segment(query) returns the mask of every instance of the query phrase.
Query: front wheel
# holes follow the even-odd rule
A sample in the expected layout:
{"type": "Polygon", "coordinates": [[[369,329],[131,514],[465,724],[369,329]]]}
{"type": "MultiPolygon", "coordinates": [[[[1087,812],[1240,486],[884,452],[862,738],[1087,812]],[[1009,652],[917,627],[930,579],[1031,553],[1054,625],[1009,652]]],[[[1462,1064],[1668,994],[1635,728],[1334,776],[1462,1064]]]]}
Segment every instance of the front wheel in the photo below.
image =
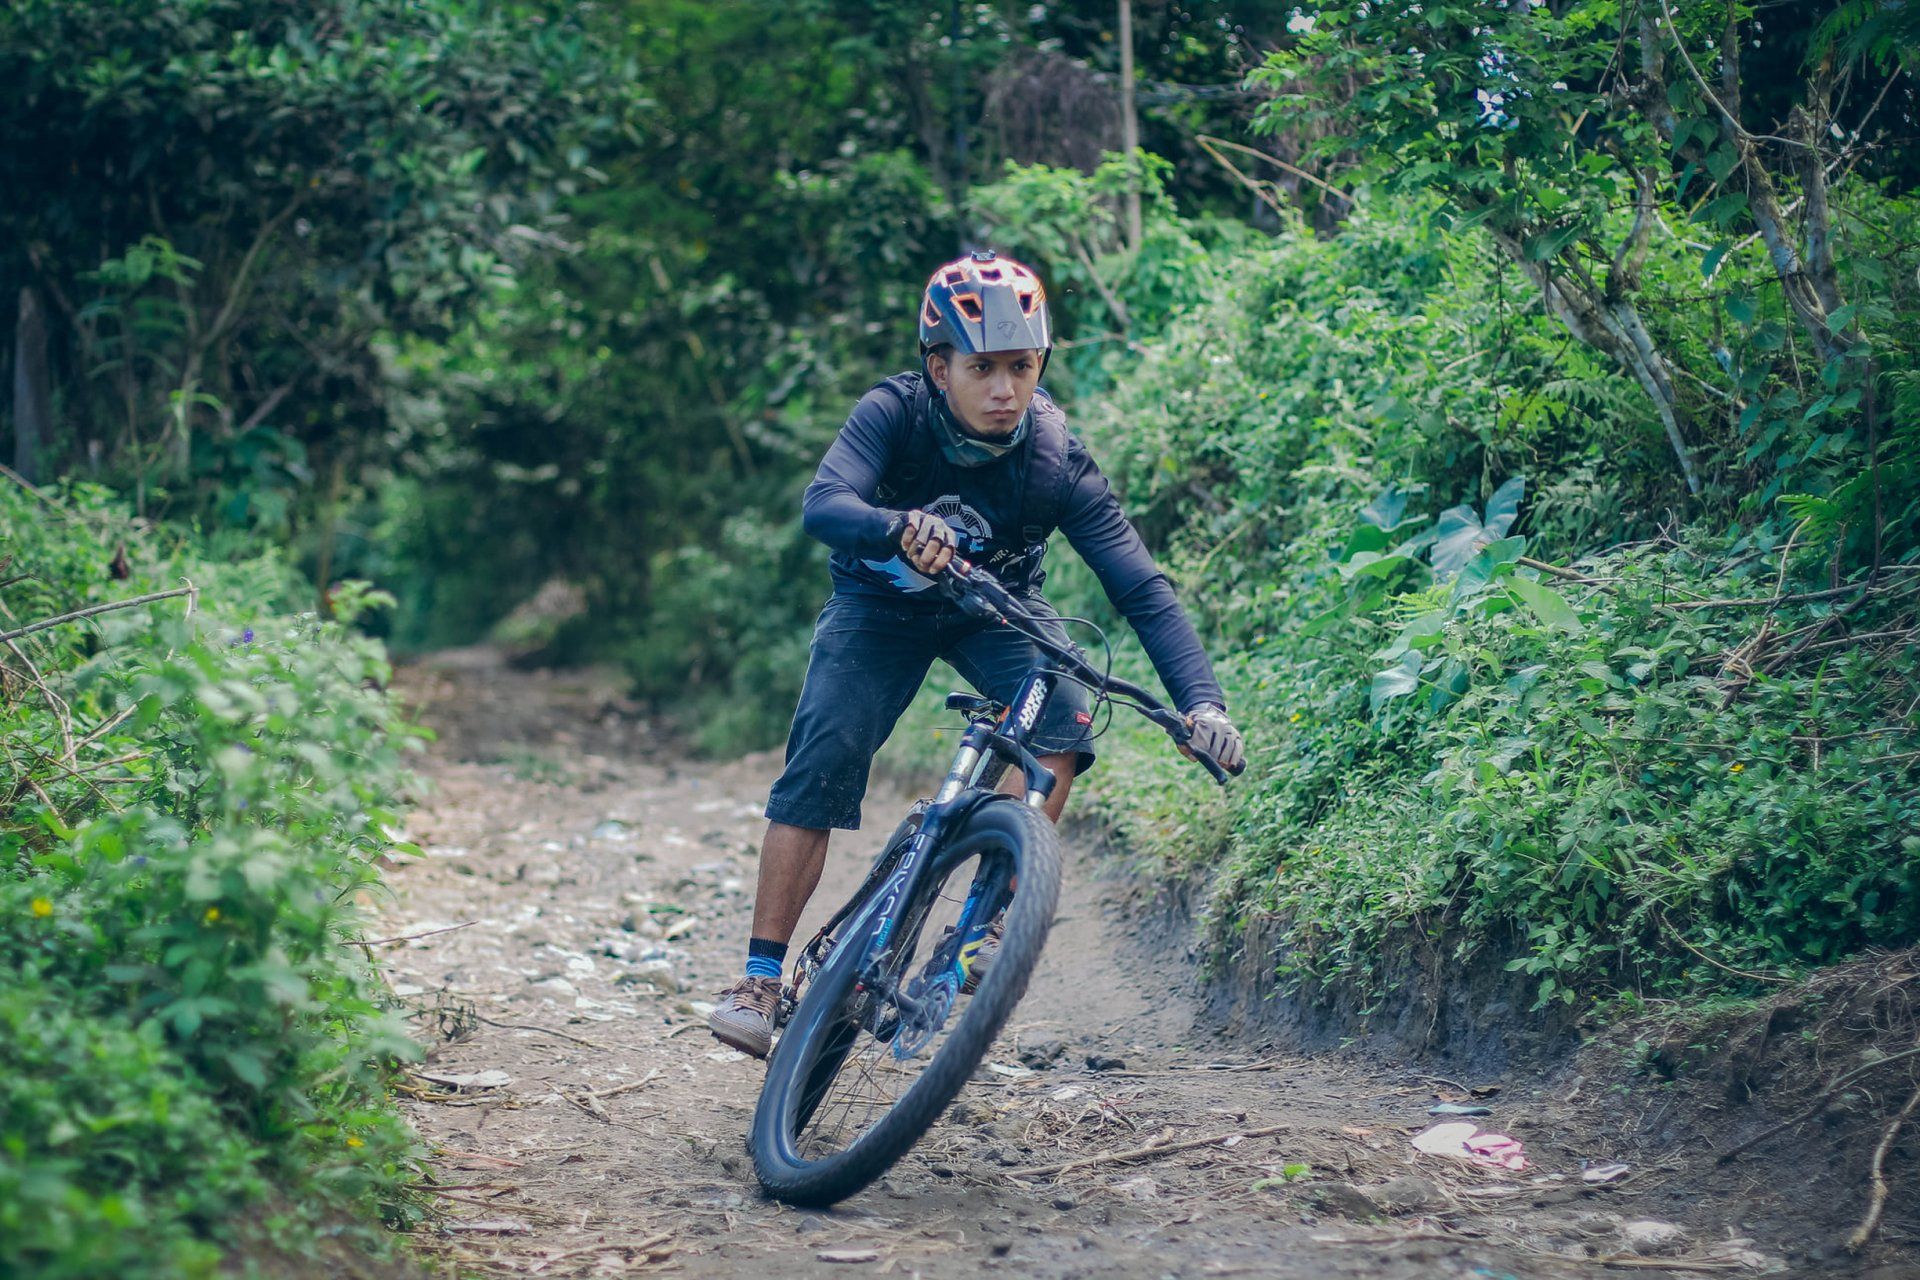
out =
{"type": "Polygon", "coordinates": [[[933,855],[910,900],[899,904],[893,934],[877,957],[870,944],[879,922],[870,912],[856,918],[802,997],[770,1061],[749,1137],[757,1175],[770,1195],[796,1205],[827,1206],[857,1192],[885,1172],[931,1125],[975,1070],[1025,990],[1051,925],[1059,892],[1060,856],[1057,834],[1042,814],[1016,801],[992,798],[979,805],[933,855]],[[971,996],[961,995],[953,966],[966,934],[975,934],[999,903],[1006,903],[1000,951],[971,996]]]}

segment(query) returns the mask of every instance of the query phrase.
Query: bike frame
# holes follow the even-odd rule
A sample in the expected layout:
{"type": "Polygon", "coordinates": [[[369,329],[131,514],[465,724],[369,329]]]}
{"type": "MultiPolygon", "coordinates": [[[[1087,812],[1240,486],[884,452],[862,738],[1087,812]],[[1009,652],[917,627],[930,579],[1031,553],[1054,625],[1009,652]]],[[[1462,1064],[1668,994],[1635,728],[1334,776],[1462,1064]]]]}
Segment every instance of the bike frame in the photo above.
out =
{"type": "MultiPolygon", "coordinates": [[[[957,557],[941,577],[943,587],[967,613],[1022,632],[1042,655],[1023,678],[1012,701],[1004,707],[984,697],[949,694],[948,708],[970,712],[970,719],[945,776],[915,832],[885,850],[857,892],[804,947],[786,1001],[797,1002],[799,991],[821,962],[834,931],[849,918],[875,913],[878,923],[869,933],[862,969],[869,978],[899,926],[899,904],[912,900],[912,890],[950,834],[981,804],[1019,802],[996,789],[1006,770],[1018,766],[1025,780],[1024,804],[1040,808],[1056,786],[1054,777],[1028,744],[1061,680],[1072,679],[1089,687],[1099,700],[1119,694],[1183,745],[1191,733],[1186,721],[1143,688],[1092,668],[1073,646],[1058,644],[1042,633],[1039,622],[1002,584],[957,557]]],[[[964,979],[962,952],[980,906],[978,893],[971,894],[956,926],[955,980],[964,979]]],[[[908,1015],[914,1001],[904,991],[885,992],[908,1015]]],[[[1224,785],[1228,774],[1208,757],[1195,756],[1224,785]]]]}

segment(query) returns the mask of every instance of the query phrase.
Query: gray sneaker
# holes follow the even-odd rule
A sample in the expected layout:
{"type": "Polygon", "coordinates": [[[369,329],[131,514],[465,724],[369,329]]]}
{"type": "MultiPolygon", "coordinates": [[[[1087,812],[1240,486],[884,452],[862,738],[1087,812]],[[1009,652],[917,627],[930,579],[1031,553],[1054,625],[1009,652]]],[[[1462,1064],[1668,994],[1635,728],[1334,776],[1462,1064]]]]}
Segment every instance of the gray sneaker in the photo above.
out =
{"type": "Polygon", "coordinates": [[[732,1048],[756,1058],[765,1058],[770,1049],[779,1009],[782,986],[781,979],[768,977],[747,977],[720,993],[720,1003],[708,1020],[708,1026],[715,1038],[732,1048]]]}

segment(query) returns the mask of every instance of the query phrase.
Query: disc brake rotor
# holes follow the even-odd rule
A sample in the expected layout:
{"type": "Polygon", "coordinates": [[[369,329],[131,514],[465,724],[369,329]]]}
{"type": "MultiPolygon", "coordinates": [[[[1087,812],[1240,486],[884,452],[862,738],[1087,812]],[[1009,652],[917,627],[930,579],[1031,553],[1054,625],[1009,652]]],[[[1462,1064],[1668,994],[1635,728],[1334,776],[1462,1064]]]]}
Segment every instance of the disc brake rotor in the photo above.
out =
{"type": "Polygon", "coordinates": [[[890,1049],[896,1059],[905,1060],[914,1057],[936,1037],[952,1009],[958,990],[950,975],[943,975],[930,983],[923,979],[915,981],[908,994],[918,1005],[912,1014],[901,1013],[897,1030],[890,1049]]]}

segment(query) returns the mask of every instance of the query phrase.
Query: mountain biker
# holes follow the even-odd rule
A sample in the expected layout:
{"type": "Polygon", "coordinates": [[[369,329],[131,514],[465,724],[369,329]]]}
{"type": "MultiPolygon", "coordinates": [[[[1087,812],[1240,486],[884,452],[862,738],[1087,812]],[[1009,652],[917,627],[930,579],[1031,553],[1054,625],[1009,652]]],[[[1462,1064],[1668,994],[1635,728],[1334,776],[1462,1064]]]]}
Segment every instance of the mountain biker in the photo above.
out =
{"type": "MultiPolygon", "coordinates": [[[[1024,636],[965,615],[938,590],[933,577],[958,553],[990,573],[1044,619],[1050,638],[1065,643],[1065,632],[1040,592],[1046,539],[1057,527],[1092,569],[1110,599],[1136,630],[1157,672],[1193,728],[1192,746],[1237,770],[1244,748],[1194,628],[1081,441],[1069,434],[1063,412],[1037,384],[1053,347],[1044,287],[1031,268],[982,250],[940,267],[926,286],[919,321],[922,369],[885,379],[861,399],[827,452],[803,498],[803,528],[830,547],[833,591],[816,624],[807,674],[787,746],[784,771],[770,793],[746,975],[722,994],[708,1027],[721,1042],[759,1058],[770,1050],[788,941],[822,874],[831,829],[857,829],[871,761],[939,656],[984,694],[1006,703],[1038,655],[1024,636]]],[[[1088,697],[1082,686],[1062,681],[1033,734],[1036,753],[1057,780],[1044,812],[1057,822],[1075,776],[1093,763],[1088,697]]],[[[992,935],[972,963],[976,974],[992,961],[992,935]]]]}

